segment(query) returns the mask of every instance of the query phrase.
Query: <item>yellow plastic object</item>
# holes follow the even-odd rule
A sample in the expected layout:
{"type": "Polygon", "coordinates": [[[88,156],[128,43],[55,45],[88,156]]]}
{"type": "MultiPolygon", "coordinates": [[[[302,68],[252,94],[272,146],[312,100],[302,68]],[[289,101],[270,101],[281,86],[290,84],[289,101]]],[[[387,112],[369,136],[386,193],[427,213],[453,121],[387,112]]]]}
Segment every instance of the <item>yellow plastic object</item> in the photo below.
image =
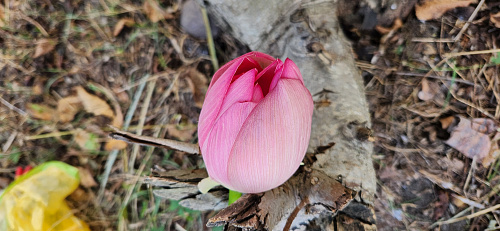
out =
{"type": "Polygon", "coordinates": [[[52,161],[43,164],[33,169],[13,182],[0,196],[0,231],[9,231],[13,230],[26,231],[64,231],[89,230],[88,226],[82,221],[75,217],[66,203],[64,199],[78,187],[79,183],[79,178],[78,169],[62,162],[52,161]]]}

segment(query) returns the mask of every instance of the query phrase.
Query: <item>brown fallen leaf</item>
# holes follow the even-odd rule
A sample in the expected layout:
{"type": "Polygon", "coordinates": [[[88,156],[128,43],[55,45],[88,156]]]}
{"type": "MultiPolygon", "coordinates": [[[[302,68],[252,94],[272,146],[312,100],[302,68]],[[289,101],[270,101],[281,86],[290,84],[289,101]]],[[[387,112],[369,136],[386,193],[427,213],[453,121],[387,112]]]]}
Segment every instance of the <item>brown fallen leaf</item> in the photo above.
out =
{"type": "Polygon", "coordinates": [[[135,21],[131,18],[122,18],[116,23],[113,32],[113,36],[115,36],[115,37],[121,32],[124,27],[124,26],[131,27],[135,24],[135,21]]]}
{"type": "Polygon", "coordinates": [[[76,86],[77,95],[80,99],[82,103],[85,110],[86,111],[95,115],[101,115],[106,116],[112,119],[114,118],[114,113],[113,111],[106,101],[105,101],[99,97],[91,94],[86,91],[83,87],[79,86],[77,88],[76,86]]]}
{"type": "Polygon", "coordinates": [[[194,97],[195,105],[200,108],[201,108],[203,104],[205,97],[206,92],[208,88],[208,81],[205,75],[198,71],[194,68],[193,68],[188,71],[188,77],[192,82],[194,86],[193,99],[194,97]]]}
{"type": "Polygon", "coordinates": [[[89,196],[85,190],[79,187],[74,192],[69,195],[69,199],[70,198],[74,201],[88,201],[90,197],[89,196]]]}
{"type": "Polygon", "coordinates": [[[497,14],[490,14],[490,21],[496,26],[494,27],[500,28],[500,12],[495,13],[497,14]]]}
{"type": "Polygon", "coordinates": [[[48,106],[39,104],[27,104],[28,113],[34,118],[38,119],[43,120],[49,121],[54,119],[55,114],[55,110],[52,108],[48,106]]]}
{"type": "Polygon", "coordinates": [[[50,52],[54,49],[57,43],[55,40],[47,39],[40,39],[36,44],[35,52],[32,57],[35,58],[37,58],[50,52]]]}
{"type": "Polygon", "coordinates": [[[159,5],[157,1],[153,0],[146,0],[145,2],[144,0],[143,8],[144,12],[150,20],[151,22],[155,23],[161,20],[162,19],[171,19],[175,17],[172,14],[168,13],[159,5]]]}
{"type": "Polygon", "coordinates": [[[122,91],[120,87],[119,89],[117,86],[117,88],[113,88],[112,92],[113,92],[115,96],[116,94],[116,98],[120,103],[127,104],[129,103],[130,99],[126,91],[122,91]]]}
{"type": "Polygon", "coordinates": [[[487,167],[495,160],[494,156],[498,156],[500,154],[498,148],[498,142],[491,142],[490,135],[494,134],[499,140],[500,137],[496,131],[497,128],[493,121],[489,119],[479,118],[471,120],[463,117],[459,117],[459,123],[452,129],[450,138],[444,142],[459,151],[466,156],[472,159],[472,158],[476,157],[478,161],[482,162],[483,166],[487,167]]]}
{"type": "Polygon", "coordinates": [[[422,90],[418,92],[418,98],[424,101],[428,101],[433,99],[435,94],[432,90],[427,79],[425,78],[423,78],[422,81],[422,90]]]}
{"type": "Polygon", "coordinates": [[[490,119],[484,118],[474,118],[472,121],[472,128],[477,131],[482,133],[489,134],[490,134],[496,131],[497,127],[494,121],[490,119]]]}
{"type": "Polygon", "coordinates": [[[166,125],[166,126],[168,133],[171,137],[175,137],[177,139],[181,141],[187,141],[193,138],[193,135],[197,128],[192,124],[188,124],[187,126],[180,128],[178,126],[174,125],[166,125]]]}
{"type": "Polygon", "coordinates": [[[80,98],[76,96],[68,96],[70,97],[66,97],[59,100],[57,106],[57,120],[60,122],[65,123],[70,121],[73,120],[75,115],[81,110],[83,105],[82,104],[80,98]]]}
{"type": "Polygon", "coordinates": [[[429,43],[425,43],[423,48],[423,52],[421,52],[425,55],[429,55],[428,56],[439,54],[438,53],[436,49],[434,44],[429,43]]]}
{"type": "MultiPolygon", "coordinates": [[[[106,151],[117,150],[121,150],[126,148],[127,147],[127,143],[125,141],[112,139],[108,138],[108,140],[105,145],[104,148],[106,151]]],[[[123,115],[120,110],[114,110],[118,112],[119,112],[114,118],[112,122],[112,126],[116,127],[121,128],[123,124],[123,115]]]]}
{"type": "Polygon", "coordinates": [[[500,134],[498,131],[493,138],[492,141],[492,145],[488,154],[482,161],[482,165],[486,167],[488,166],[497,160],[500,156],[500,144],[499,146],[500,140],[500,134]]]}
{"type": "Polygon", "coordinates": [[[42,95],[43,93],[43,87],[41,83],[37,83],[33,85],[32,90],[33,91],[31,91],[33,95],[42,95]]]}
{"type": "Polygon", "coordinates": [[[423,21],[429,20],[436,19],[440,17],[445,13],[450,10],[459,7],[466,7],[472,3],[476,3],[476,0],[425,0],[423,4],[419,4],[415,6],[416,15],[419,20],[425,20],[423,21]]]}
{"type": "Polygon", "coordinates": [[[78,167],[79,171],[80,181],[80,183],[83,187],[88,188],[93,187],[98,185],[94,179],[91,173],[88,169],[80,167],[78,167]]]}
{"type": "Polygon", "coordinates": [[[125,141],[119,140],[109,139],[106,143],[104,147],[104,148],[106,151],[117,150],[121,150],[126,148],[127,147],[127,143],[125,141]]]}
{"type": "Polygon", "coordinates": [[[454,116],[450,116],[448,117],[442,118],[439,120],[441,124],[442,129],[448,129],[448,126],[449,128],[451,124],[455,121],[455,117],[454,116]]]}
{"type": "Polygon", "coordinates": [[[403,23],[401,19],[397,18],[394,22],[393,26],[390,28],[383,27],[379,25],[376,25],[375,28],[379,33],[383,34],[387,34],[391,32],[391,31],[395,31],[402,27],[403,23]]]}

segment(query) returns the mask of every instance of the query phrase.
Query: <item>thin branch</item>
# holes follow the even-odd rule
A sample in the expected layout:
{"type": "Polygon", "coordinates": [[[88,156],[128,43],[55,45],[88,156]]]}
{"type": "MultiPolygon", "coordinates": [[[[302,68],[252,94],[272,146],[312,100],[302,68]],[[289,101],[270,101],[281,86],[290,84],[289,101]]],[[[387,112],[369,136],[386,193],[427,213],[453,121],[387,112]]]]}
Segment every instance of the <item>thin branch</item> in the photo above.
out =
{"type": "Polygon", "coordinates": [[[460,221],[468,219],[471,219],[490,212],[500,209],[500,204],[498,204],[494,206],[487,209],[482,210],[472,214],[465,216],[451,219],[444,221],[438,223],[438,225],[454,223],[460,221]]]}
{"type": "Polygon", "coordinates": [[[481,0],[481,1],[477,6],[473,13],[472,14],[469,18],[465,25],[464,25],[459,33],[454,39],[454,41],[458,41],[461,37],[463,34],[467,29],[472,21],[473,21],[477,14],[479,10],[482,6],[485,1],[486,0],[481,0]]]}
{"type": "Polygon", "coordinates": [[[292,212],[288,218],[286,223],[283,229],[283,231],[287,231],[290,230],[292,224],[294,219],[296,218],[299,212],[302,208],[308,204],[309,204],[309,200],[307,196],[305,198],[301,200],[301,202],[297,206],[292,212]]]}
{"type": "Polygon", "coordinates": [[[443,55],[443,57],[447,58],[460,56],[467,55],[487,54],[491,53],[495,53],[500,52],[500,49],[489,49],[491,50],[486,50],[472,51],[466,52],[448,53],[443,55]]]}
{"type": "Polygon", "coordinates": [[[10,109],[13,110],[23,116],[26,117],[28,116],[28,113],[25,112],[11,104],[7,101],[0,97],[0,103],[1,103],[10,109]]]}
{"type": "Polygon", "coordinates": [[[183,142],[167,139],[157,138],[133,134],[128,132],[122,131],[112,126],[109,126],[115,131],[109,135],[112,139],[122,140],[128,143],[135,144],[165,148],[169,149],[173,149],[193,154],[200,154],[200,150],[198,145],[189,143],[183,142]]]}

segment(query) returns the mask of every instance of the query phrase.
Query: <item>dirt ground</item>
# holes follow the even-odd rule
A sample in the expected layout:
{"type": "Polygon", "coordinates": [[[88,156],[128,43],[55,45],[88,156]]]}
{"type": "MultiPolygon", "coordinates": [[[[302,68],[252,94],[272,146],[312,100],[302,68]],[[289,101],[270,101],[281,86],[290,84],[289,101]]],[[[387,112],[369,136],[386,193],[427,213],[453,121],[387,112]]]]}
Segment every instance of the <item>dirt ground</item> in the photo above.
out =
{"type": "MultiPolygon", "coordinates": [[[[199,34],[199,24],[183,29],[180,24],[182,6],[175,0],[118,1],[114,0],[74,1],[19,1],[5,0],[0,5],[0,144],[0,190],[14,181],[16,167],[35,166],[50,160],[64,161],[80,169],[81,185],[68,199],[69,207],[94,230],[210,230],[203,225],[214,213],[201,213],[180,207],[177,202],[161,200],[153,196],[152,189],[138,183],[135,176],[150,174],[152,170],[166,170],[204,167],[201,158],[184,153],[122,144],[107,138],[109,124],[140,134],[197,143],[196,125],[210,77],[215,71],[209,55],[209,46],[205,40],[186,33],[199,34]]],[[[373,159],[378,179],[378,193],[376,202],[377,226],[381,230],[500,230],[500,164],[499,157],[500,79],[499,75],[500,53],[500,3],[493,1],[476,2],[464,7],[453,7],[441,16],[424,21],[417,19],[414,1],[374,12],[353,0],[340,15],[343,29],[350,40],[366,85],[365,89],[370,108],[375,149],[373,159]]],[[[245,46],[213,28],[218,61],[222,64],[249,51],[245,46]]]]}

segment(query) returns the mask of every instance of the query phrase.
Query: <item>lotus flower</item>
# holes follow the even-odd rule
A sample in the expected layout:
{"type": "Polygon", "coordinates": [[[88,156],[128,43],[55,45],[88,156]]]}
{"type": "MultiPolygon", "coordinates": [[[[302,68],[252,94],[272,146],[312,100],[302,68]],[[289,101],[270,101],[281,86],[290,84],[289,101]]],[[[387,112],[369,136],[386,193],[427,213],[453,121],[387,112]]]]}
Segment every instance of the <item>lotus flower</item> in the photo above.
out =
{"type": "Polygon", "coordinates": [[[281,185],[293,175],[300,165],[309,143],[313,108],[312,96],[305,86],[299,69],[290,59],[286,59],[284,63],[280,60],[259,52],[250,52],[229,62],[218,70],[214,75],[208,89],[199,120],[198,133],[201,152],[209,175],[211,179],[232,190],[245,193],[257,193],[267,191],[281,185]]]}

